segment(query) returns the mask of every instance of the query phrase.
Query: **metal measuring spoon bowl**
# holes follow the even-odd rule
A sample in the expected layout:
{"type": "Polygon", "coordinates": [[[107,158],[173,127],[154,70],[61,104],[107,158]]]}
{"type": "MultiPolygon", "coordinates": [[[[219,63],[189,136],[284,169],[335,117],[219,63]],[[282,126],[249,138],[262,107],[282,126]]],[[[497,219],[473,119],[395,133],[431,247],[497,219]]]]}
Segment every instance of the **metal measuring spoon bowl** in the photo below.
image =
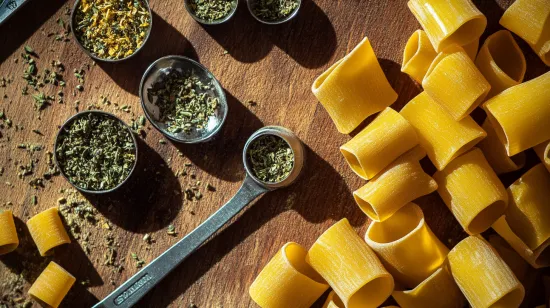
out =
{"type": "Polygon", "coordinates": [[[150,21],[146,31],[145,37],[141,46],[136,49],[132,54],[124,58],[118,59],[112,59],[102,58],[92,52],[82,45],[76,34],[75,30],[77,26],[76,21],[76,15],[77,9],[81,2],[81,0],[76,0],[74,4],[71,12],[70,21],[70,26],[72,35],[77,44],[88,56],[97,61],[112,63],[123,62],[121,61],[127,60],[135,56],[146,44],[150,36],[152,30],[153,20],[153,15],[148,0],[142,0],[143,5],[144,5],[148,12],[150,17],[150,21]]]}
{"type": "Polygon", "coordinates": [[[176,142],[191,144],[203,142],[207,141],[214,137],[220,130],[226,119],[228,111],[228,106],[224,90],[221,85],[209,70],[199,63],[189,58],[182,56],[171,55],[159,59],[152,63],[145,72],[140,82],[139,92],[142,108],[146,116],[153,126],[169,139],[176,142]],[[175,133],[168,130],[168,125],[160,120],[161,116],[159,107],[155,103],[156,98],[151,96],[147,91],[157,83],[161,82],[173,69],[181,73],[192,70],[203,83],[208,83],[212,86],[208,93],[217,98],[219,104],[214,115],[210,116],[206,127],[193,129],[189,132],[181,132],[175,133]]]}
{"type": "Polygon", "coordinates": [[[126,123],[116,116],[112,114],[103,111],[95,110],[89,110],[87,111],[82,111],[70,117],[61,127],[58,131],[55,139],[53,155],[55,165],[63,177],[74,187],[78,190],[85,193],[92,194],[104,194],[109,193],[115,191],[126,183],[131,177],[135,170],[138,160],[138,146],[137,141],[134,134],[131,129],[126,123]],[[110,189],[106,190],[91,190],[83,188],[73,183],[65,173],[63,168],[58,160],[57,154],[60,141],[60,137],[64,130],[71,124],[76,120],[88,114],[97,114],[114,119],[120,123],[125,127],[131,136],[135,151],[135,159],[130,171],[124,180],[114,187],[110,189]]]}
{"type": "Polygon", "coordinates": [[[192,7],[191,8],[190,0],[184,0],[184,5],[187,11],[192,18],[199,23],[205,25],[218,25],[226,22],[232,18],[235,14],[237,10],[238,4],[238,0],[232,0],[232,7],[230,12],[224,17],[216,20],[210,21],[201,18],[196,15],[192,7]]]}
{"type": "Polygon", "coordinates": [[[270,190],[272,190],[288,186],[294,182],[300,174],[301,169],[303,168],[304,160],[304,148],[301,141],[298,138],[292,131],[280,126],[266,126],[253,133],[246,143],[243,152],[243,163],[247,176],[251,177],[252,180],[270,190]],[[265,182],[258,179],[255,175],[248,157],[248,150],[252,143],[259,138],[267,135],[273,135],[282,138],[289,146],[293,154],[294,161],[292,170],[286,178],[279,182],[265,182]]]}
{"type": "Polygon", "coordinates": [[[247,0],[247,6],[250,13],[256,20],[264,24],[271,25],[278,25],[289,21],[296,17],[298,13],[302,3],[302,0],[298,0],[298,5],[294,10],[294,11],[285,17],[281,18],[277,20],[266,20],[261,18],[255,14],[254,10],[257,4],[257,0],[247,0]]]}
{"type": "Polygon", "coordinates": [[[269,126],[256,131],[248,140],[243,150],[243,159],[246,175],[241,187],[234,197],[221,207],[204,222],[125,282],[109,295],[92,308],[127,308],[132,307],[147,293],[151,290],[165,277],[210,238],[221,228],[240,212],[251,202],[264,193],[290,185],[296,181],[304,165],[304,148],[300,140],[288,129],[278,126],[269,126]],[[248,148],[253,141],[264,135],[274,135],[282,138],[287,142],[294,154],[294,165],[290,174],[280,182],[274,183],[268,183],[260,181],[255,177],[252,170],[248,164],[246,155],[248,148]]]}

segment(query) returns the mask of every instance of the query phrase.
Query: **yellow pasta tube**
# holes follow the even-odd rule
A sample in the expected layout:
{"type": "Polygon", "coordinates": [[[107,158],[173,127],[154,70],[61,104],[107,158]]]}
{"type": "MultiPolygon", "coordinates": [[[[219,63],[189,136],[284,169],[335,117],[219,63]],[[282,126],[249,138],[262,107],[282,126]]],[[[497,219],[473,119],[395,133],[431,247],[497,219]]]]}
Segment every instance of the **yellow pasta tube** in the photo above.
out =
{"type": "Polygon", "coordinates": [[[462,47],[467,54],[469,58],[474,62],[478,53],[479,45],[479,39],[478,39],[466,45],[462,46],[462,47]]]}
{"type": "Polygon", "coordinates": [[[306,260],[329,284],[347,308],[360,308],[377,307],[389,297],[394,287],[394,281],[391,275],[385,269],[376,255],[357,234],[346,219],[344,218],[325,231],[317,240],[309,250],[306,260]]]}
{"type": "Polygon", "coordinates": [[[510,200],[508,208],[506,212],[506,219],[511,228],[527,245],[530,249],[534,250],[550,239],[550,223],[548,219],[550,216],[550,200],[549,196],[550,188],[550,174],[542,164],[538,164],[525,173],[521,178],[512,184],[508,189],[510,200]]]}
{"type": "Polygon", "coordinates": [[[414,128],[396,111],[388,107],[383,111],[362,131],[352,139],[341,147],[340,150],[347,162],[355,173],[364,179],[371,179],[378,173],[401,155],[419,144],[414,128]]]}
{"type": "Polygon", "coordinates": [[[550,141],[546,141],[538,145],[533,148],[538,157],[548,170],[550,173],[550,141]]]}
{"type": "Polygon", "coordinates": [[[430,67],[422,83],[425,92],[444,108],[456,122],[468,116],[485,99],[491,88],[489,83],[475,65],[473,61],[463,49],[459,47],[450,47],[436,57],[430,67]]]}
{"type": "Polygon", "coordinates": [[[51,255],[54,248],[60,245],[70,243],[70,239],[65,229],[58,213],[58,210],[55,206],[34,216],[27,221],[27,226],[32,237],[39,250],[41,256],[51,255]]]}
{"type": "Polygon", "coordinates": [[[412,290],[399,291],[395,291],[391,294],[398,304],[403,308],[431,307],[432,308],[461,308],[465,306],[465,299],[463,295],[446,267],[440,267],[431,275],[412,290]]]}
{"type": "Polygon", "coordinates": [[[550,266],[550,250],[549,248],[550,242],[546,242],[540,246],[534,251],[527,246],[523,241],[510,227],[504,215],[494,223],[492,227],[501,237],[505,239],[510,246],[526,261],[534,268],[541,268],[550,266]]]}
{"type": "Polygon", "coordinates": [[[403,107],[400,113],[406,118],[416,130],[420,145],[427,151],[427,155],[438,170],[442,170],[451,160],[470,149],[477,143],[485,137],[486,133],[475,122],[472,118],[468,116],[459,121],[455,121],[450,115],[425,92],[422,92],[403,107]]]}
{"type": "Polygon", "coordinates": [[[408,3],[409,8],[429,37],[435,50],[439,52],[453,44],[464,46],[480,38],[487,24],[487,20],[485,17],[470,0],[448,0],[444,1],[438,0],[410,0],[408,3]]]}
{"type": "Polygon", "coordinates": [[[437,54],[434,49],[426,33],[422,30],[416,30],[411,36],[407,42],[405,47],[401,71],[404,72],[419,83],[421,83],[427,71],[437,54]]]}
{"type": "Polygon", "coordinates": [[[424,215],[419,206],[413,203],[409,203],[403,207],[388,219],[382,222],[372,222],[366,232],[365,240],[380,258],[386,269],[391,273],[395,280],[410,288],[414,288],[438,269],[443,263],[449,250],[433,233],[424,220],[424,215]]]}
{"type": "MultiPolygon", "coordinates": [[[[529,265],[524,258],[513,249],[504,238],[495,234],[493,234],[488,237],[488,241],[491,245],[498,253],[505,262],[510,268],[516,277],[522,282],[529,270],[529,265]]],[[[501,220],[505,220],[503,215],[494,225],[501,225],[501,220]]]]}
{"type": "Polygon", "coordinates": [[[486,241],[478,237],[470,236],[459,243],[449,252],[448,257],[451,273],[457,284],[473,308],[498,307],[519,307],[524,297],[525,292],[523,287],[511,270],[502,259],[486,241]]]}
{"type": "Polygon", "coordinates": [[[289,242],[282,247],[263,269],[250,287],[249,292],[252,299],[262,308],[284,308],[288,307],[305,308],[309,307],[328,289],[328,285],[324,281],[321,276],[312,269],[305,261],[307,251],[297,243],[289,242]]]}
{"type": "Polygon", "coordinates": [[[499,217],[503,215],[506,209],[508,201],[508,196],[502,183],[490,166],[479,149],[475,148],[472,151],[468,152],[453,160],[444,170],[436,172],[433,176],[438,185],[438,193],[452,213],[467,233],[473,235],[483,232],[489,228],[499,217]]]}
{"type": "Polygon", "coordinates": [[[345,308],[345,306],[337,295],[336,295],[334,291],[331,291],[328,296],[322,308],[345,308]]]}
{"type": "Polygon", "coordinates": [[[482,47],[475,61],[477,67],[491,85],[491,89],[486,98],[490,98],[503,91],[522,82],[526,71],[526,62],[523,53],[517,44],[510,32],[505,30],[500,30],[488,37],[482,47]]]}
{"type": "Polygon", "coordinates": [[[337,62],[315,80],[312,86],[312,91],[331,117],[339,132],[347,134],[354,130],[357,126],[369,116],[381,111],[392,104],[397,98],[397,93],[393,90],[380,66],[368,39],[364,38],[352,52],[337,62]]]}
{"type": "Polygon", "coordinates": [[[425,155],[423,150],[419,148],[415,148],[402,156],[365,185],[353,193],[354,198],[361,210],[370,218],[375,221],[383,221],[387,219],[402,207],[408,203],[421,196],[429,194],[437,189],[437,185],[434,179],[424,172],[419,162],[421,154],[425,155]]]}
{"type": "Polygon", "coordinates": [[[51,261],[31,287],[28,292],[31,297],[46,307],[58,307],[63,299],[65,297],[76,280],[73,276],[55,262],[51,261]]]}
{"type": "Polygon", "coordinates": [[[543,75],[510,88],[497,95],[489,100],[484,104],[484,108],[500,140],[505,144],[508,156],[512,156],[516,154],[550,139],[550,103],[550,71],[543,75]]]}
{"type": "Polygon", "coordinates": [[[550,27],[548,23],[550,19],[550,2],[547,0],[516,0],[504,13],[500,20],[500,24],[509,30],[513,32],[529,43],[529,44],[546,65],[550,65],[550,27]]]}
{"type": "Polygon", "coordinates": [[[509,172],[518,170],[524,166],[526,158],[525,153],[521,152],[511,157],[508,157],[505,146],[499,139],[495,130],[489,120],[487,118],[481,127],[487,132],[487,137],[482,140],[477,146],[482,150],[485,157],[497,175],[503,174],[509,172]]]}
{"type": "Polygon", "coordinates": [[[13,215],[11,210],[6,210],[4,211],[0,210],[0,255],[6,254],[15,250],[19,246],[19,241],[14,221],[13,215]]]}

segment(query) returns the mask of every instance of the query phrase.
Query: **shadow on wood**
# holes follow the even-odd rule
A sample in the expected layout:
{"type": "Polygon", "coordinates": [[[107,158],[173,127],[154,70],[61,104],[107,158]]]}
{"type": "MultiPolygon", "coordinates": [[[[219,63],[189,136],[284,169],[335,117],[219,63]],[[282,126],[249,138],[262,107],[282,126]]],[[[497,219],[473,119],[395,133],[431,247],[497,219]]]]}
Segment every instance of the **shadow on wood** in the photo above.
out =
{"type": "Polygon", "coordinates": [[[246,210],[237,221],[228,226],[200,248],[176,269],[155,289],[144,298],[141,303],[144,307],[164,307],[175,301],[184,292],[230,252],[234,248],[272,219],[282,213],[289,210],[295,211],[309,221],[319,223],[328,220],[338,220],[347,217],[352,225],[357,226],[364,224],[367,219],[355,204],[343,178],[326,162],[308,147],[306,146],[306,167],[297,183],[287,188],[268,193],[262,197],[246,210]],[[334,182],[330,190],[320,191],[315,187],[326,187],[327,178],[334,182]]]}
{"type": "Polygon", "coordinates": [[[193,46],[180,32],[165,21],[157,14],[153,11],[153,24],[152,31],[148,40],[140,52],[133,57],[120,63],[96,62],[111,78],[116,83],[122,88],[131,94],[138,95],[139,85],[143,74],[150,64],[163,56],[172,55],[180,55],[188,57],[198,61],[198,57],[193,46]]]}
{"type": "Polygon", "coordinates": [[[49,1],[31,1],[21,8],[7,21],[0,27],[0,31],[2,34],[0,37],[0,59],[0,63],[3,62],[33,34],[42,25],[63,6],[66,1],[60,0],[53,0],[49,1]]]}
{"type": "Polygon", "coordinates": [[[260,23],[251,16],[245,3],[241,3],[236,15],[228,22],[222,26],[202,26],[232,57],[239,61],[249,63],[258,61],[266,57],[274,45],[281,49],[302,66],[308,68],[316,68],[324,65],[330,60],[336,49],[337,40],[335,31],[330,21],[324,12],[311,0],[304,0],[297,16],[292,20],[284,24],[273,26],[260,23]]]}
{"type": "Polygon", "coordinates": [[[114,224],[126,230],[139,233],[146,233],[155,231],[165,228],[177,215],[183,206],[182,189],[179,181],[162,157],[139,138],[136,138],[138,142],[139,152],[138,164],[132,176],[125,185],[113,193],[105,195],[99,195],[83,194],[94,206],[98,210],[114,224]]]}
{"type": "Polygon", "coordinates": [[[182,144],[174,143],[175,146],[198,167],[204,171],[218,178],[227,181],[234,182],[243,181],[245,174],[242,162],[242,152],[246,141],[252,133],[263,126],[263,124],[254,113],[253,113],[228,91],[225,89],[229,112],[225,123],[222,129],[214,139],[205,143],[197,144],[182,144]]]}

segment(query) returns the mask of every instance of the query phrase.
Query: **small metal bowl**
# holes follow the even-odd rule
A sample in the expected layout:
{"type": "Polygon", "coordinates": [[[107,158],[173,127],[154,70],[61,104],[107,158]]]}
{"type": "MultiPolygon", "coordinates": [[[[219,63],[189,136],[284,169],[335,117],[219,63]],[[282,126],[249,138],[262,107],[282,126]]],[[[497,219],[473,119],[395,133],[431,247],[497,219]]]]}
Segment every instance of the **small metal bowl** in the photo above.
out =
{"type": "Polygon", "coordinates": [[[221,85],[209,70],[199,63],[186,57],[171,55],[159,59],[152,63],[145,72],[140,83],[139,92],[142,107],[147,118],[156,129],[169,139],[176,142],[190,144],[205,142],[209,140],[219,132],[226,119],[228,111],[228,107],[225,93],[221,85]],[[214,115],[210,117],[206,128],[202,129],[195,129],[188,133],[186,132],[173,133],[168,131],[166,123],[160,121],[160,108],[154,104],[153,98],[148,94],[148,90],[154,84],[166,76],[172,70],[176,70],[182,72],[189,70],[193,70],[201,81],[211,83],[212,87],[210,94],[219,99],[219,105],[214,115]]]}
{"type": "Polygon", "coordinates": [[[223,18],[216,20],[212,21],[208,21],[203,19],[196,16],[189,4],[189,0],[184,0],[184,5],[187,11],[194,20],[201,24],[206,25],[218,25],[226,22],[232,18],[235,14],[237,10],[238,6],[238,0],[234,0],[232,1],[234,5],[228,15],[223,18]]]}
{"type": "Polygon", "coordinates": [[[288,186],[296,180],[301,173],[305,162],[305,151],[302,143],[298,137],[293,132],[286,128],[279,126],[267,126],[258,130],[251,135],[244,146],[242,157],[245,170],[248,175],[256,182],[267,189],[272,190],[288,186]],[[294,164],[290,173],[286,178],[279,182],[265,182],[257,178],[255,175],[248,157],[248,150],[252,143],[260,137],[267,135],[279,137],[285,141],[288,144],[294,155],[294,164]]]}
{"type": "Polygon", "coordinates": [[[247,0],[247,3],[248,9],[251,15],[258,21],[264,24],[271,25],[278,25],[286,22],[296,17],[298,13],[302,3],[302,0],[298,0],[298,5],[294,11],[292,13],[285,17],[278,20],[272,21],[265,20],[260,18],[255,14],[253,9],[256,4],[255,3],[259,0],[247,0]]]}
{"type": "Polygon", "coordinates": [[[54,161],[57,167],[64,178],[74,187],[78,190],[85,193],[94,194],[104,194],[112,192],[116,190],[125,184],[133,174],[137,164],[138,158],[138,146],[137,141],[134,134],[128,125],[123,121],[119,118],[112,114],[103,111],[93,110],[89,110],[80,112],[72,116],[62,125],[57,134],[55,139],[54,150],[53,157],[54,155],[54,161]],[[115,119],[121,123],[128,131],[132,137],[132,139],[135,149],[135,156],[136,158],[132,167],[127,177],[120,183],[115,187],[108,190],[90,190],[82,188],[71,182],[63,170],[57,158],[57,153],[59,138],[63,130],[76,119],[90,113],[94,113],[115,119]]]}
{"type": "Polygon", "coordinates": [[[151,18],[149,26],[145,37],[141,46],[135,50],[132,54],[127,57],[120,59],[112,59],[102,58],[93,53],[89,50],[85,48],[79,40],[77,36],[75,31],[76,21],[75,22],[77,8],[81,1],[82,0],[76,0],[73,7],[70,18],[70,24],[72,35],[77,44],[88,56],[97,61],[105,62],[110,63],[115,63],[130,59],[136,55],[146,44],[150,36],[152,30],[153,20],[153,15],[148,0],[141,0],[147,9],[151,18]]]}

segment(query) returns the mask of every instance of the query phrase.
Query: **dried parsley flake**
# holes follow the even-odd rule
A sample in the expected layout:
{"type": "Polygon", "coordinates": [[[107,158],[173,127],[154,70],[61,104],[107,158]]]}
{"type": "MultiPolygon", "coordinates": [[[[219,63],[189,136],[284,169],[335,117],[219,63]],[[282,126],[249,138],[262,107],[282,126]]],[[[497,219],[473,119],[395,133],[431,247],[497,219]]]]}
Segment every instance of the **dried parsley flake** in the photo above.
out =
{"type": "Polygon", "coordinates": [[[204,84],[193,71],[182,73],[176,70],[171,70],[163,79],[153,85],[148,89],[148,93],[155,105],[159,106],[160,114],[160,121],[166,123],[168,131],[174,133],[184,132],[189,133],[195,129],[203,129],[208,125],[209,117],[215,113],[219,105],[219,99],[210,93],[212,88],[210,84],[204,84]]]}
{"type": "Polygon", "coordinates": [[[61,170],[73,184],[81,188],[91,190],[108,190],[117,186],[127,178],[136,160],[136,146],[130,130],[118,120],[106,115],[95,113],[86,113],[75,119],[60,132],[58,139],[58,147],[55,154],[61,170]]]}
{"type": "Polygon", "coordinates": [[[264,182],[273,183],[281,182],[288,177],[294,166],[294,154],[288,143],[280,137],[272,135],[264,135],[254,140],[248,149],[247,154],[249,161],[251,164],[254,175],[260,180],[264,182]]]}

